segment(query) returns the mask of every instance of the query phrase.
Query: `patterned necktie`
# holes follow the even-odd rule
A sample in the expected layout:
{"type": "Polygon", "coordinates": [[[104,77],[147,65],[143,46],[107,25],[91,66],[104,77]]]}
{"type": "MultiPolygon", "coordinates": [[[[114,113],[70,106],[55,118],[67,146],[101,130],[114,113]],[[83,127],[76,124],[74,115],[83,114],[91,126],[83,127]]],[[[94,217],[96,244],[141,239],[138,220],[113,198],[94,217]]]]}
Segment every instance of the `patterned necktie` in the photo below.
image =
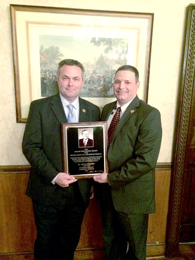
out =
{"type": "Polygon", "coordinates": [[[121,107],[118,107],[116,112],[111,122],[110,126],[108,130],[108,147],[109,147],[114,135],[115,130],[118,123],[120,119],[120,117],[121,107]]]}
{"type": "Polygon", "coordinates": [[[67,123],[75,123],[76,121],[76,116],[74,110],[74,106],[71,104],[67,105],[67,106],[69,110],[68,117],[67,121],[69,122],[67,123]]]}

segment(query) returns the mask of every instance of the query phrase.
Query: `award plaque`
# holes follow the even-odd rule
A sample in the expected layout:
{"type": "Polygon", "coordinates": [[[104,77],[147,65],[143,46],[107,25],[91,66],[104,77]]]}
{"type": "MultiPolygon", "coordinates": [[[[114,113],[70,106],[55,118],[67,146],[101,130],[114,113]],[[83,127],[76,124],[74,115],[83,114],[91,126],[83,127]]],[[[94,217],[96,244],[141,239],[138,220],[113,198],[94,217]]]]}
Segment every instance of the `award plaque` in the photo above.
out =
{"type": "Polygon", "coordinates": [[[106,155],[107,143],[107,124],[104,120],[99,122],[93,122],[71,123],[66,123],[62,124],[62,131],[63,153],[63,170],[68,174],[74,175],[78,179],[92,178],[95,175],[97,175],[107,171],[106,155]]]}

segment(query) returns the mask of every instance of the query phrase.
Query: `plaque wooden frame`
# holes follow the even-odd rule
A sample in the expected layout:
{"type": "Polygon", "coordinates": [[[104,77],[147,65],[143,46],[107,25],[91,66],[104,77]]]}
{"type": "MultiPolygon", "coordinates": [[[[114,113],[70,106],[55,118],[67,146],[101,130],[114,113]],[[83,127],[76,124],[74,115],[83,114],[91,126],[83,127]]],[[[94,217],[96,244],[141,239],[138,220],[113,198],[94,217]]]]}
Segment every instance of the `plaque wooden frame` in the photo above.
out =
{"type": "Polygon", "coordinates": [[[100,174],[107,171],[107,161],[106,157],[107,151],[107,121],[101,121],[99,122],[92,122],[70,123],[66,123],[62,124],[62,137],[63,159],[63,171],[74,176],[78,179],[82,179],[91,178],[96,175],[100,174]],[[81,137],[84,132],[87,133],[90,141],[85,147],[81,137]]]}

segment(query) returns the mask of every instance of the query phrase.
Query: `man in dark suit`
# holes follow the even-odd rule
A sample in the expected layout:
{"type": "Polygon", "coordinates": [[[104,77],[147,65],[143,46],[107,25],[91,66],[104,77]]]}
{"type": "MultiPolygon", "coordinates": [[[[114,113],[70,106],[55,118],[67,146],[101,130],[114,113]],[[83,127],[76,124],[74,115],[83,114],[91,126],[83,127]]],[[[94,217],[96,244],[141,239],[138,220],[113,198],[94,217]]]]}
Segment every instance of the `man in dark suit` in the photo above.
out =
{"type": "Polygon", "coordinates": [[[58,68],[58,77],[57,81],[59,89],[59,94],[44,99],[33,101],[31,104],[29,114],[23,139],[23,152],[27,159],[31,165],[31,170],[27,190],[27,195],[31,197],[33,204],[34,214],[37,231],[37,237],[35,243],[34,252],[35,260],[72,260],[79,240],[81,226],[84,214],[89,202],[92,180],[78,180],[74,177],[63,172],[62,146],[61,125],[66,122],[75,122],[98,121],[100,114],[99,108],[86,100],[79,98],[79,94],[82,88],[84,81],[84,67],[79,61],[66,59],[60,62],[58,68]],[[72,104],[73,114],[69,109],[69,104],[72,104]],[[68,119],[71,114],[72,120],[68,119]]]}
{"type": "Polygon", "coordinates": [[[112,141],[109,145],[107,157],[108,161],[108,172],[94,177],[94,180],[100,183],[100,201],[102,213],[103,233],[107,256],[108,260],[120,260],[124,259],[135,260],[144,260],[146,256],[146,249],[148,218],[148,214],[155,212],[155,168],[160,148],[162,132],[160,114],[158,110],[138,98],[137,93],[140,84],[139,79],[139,74],[136,68],[132,66],[126,65],[119,68],[116,72],[114,80],[113,88],[117,101],[106,105],[103,110],[101,119],[108,122],[108,126],[112,124],[111,122],[117,110],[120,114],[118,123],[115,129],[112,141]]]}
{"type": "Polygon", "coordinates": [[[92,147],[93,145],[93,140],[89,138],[89,132],[87,130],[83,130],[82,133],[81,132],[83,138],[81,139],[79,139],[79,147],[92,147]]]}

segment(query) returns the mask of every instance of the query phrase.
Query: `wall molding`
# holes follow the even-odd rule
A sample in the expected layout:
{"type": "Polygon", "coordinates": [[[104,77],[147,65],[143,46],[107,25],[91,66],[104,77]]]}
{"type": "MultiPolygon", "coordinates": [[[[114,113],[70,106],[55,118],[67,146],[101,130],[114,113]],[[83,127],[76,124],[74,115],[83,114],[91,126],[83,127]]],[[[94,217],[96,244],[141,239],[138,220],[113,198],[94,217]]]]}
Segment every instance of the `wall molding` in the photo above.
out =
{"type": "MultiPolygon", "coordinates": [[[[0,173],[29,173],[31,166],[29,165],[4,165],[0,166],[0,173]]],[[[170,163],[157,163],[156,168],[156,170],[164,170],[168,169],[167,170],[172,168],[172,164],[170,163]]]]}

